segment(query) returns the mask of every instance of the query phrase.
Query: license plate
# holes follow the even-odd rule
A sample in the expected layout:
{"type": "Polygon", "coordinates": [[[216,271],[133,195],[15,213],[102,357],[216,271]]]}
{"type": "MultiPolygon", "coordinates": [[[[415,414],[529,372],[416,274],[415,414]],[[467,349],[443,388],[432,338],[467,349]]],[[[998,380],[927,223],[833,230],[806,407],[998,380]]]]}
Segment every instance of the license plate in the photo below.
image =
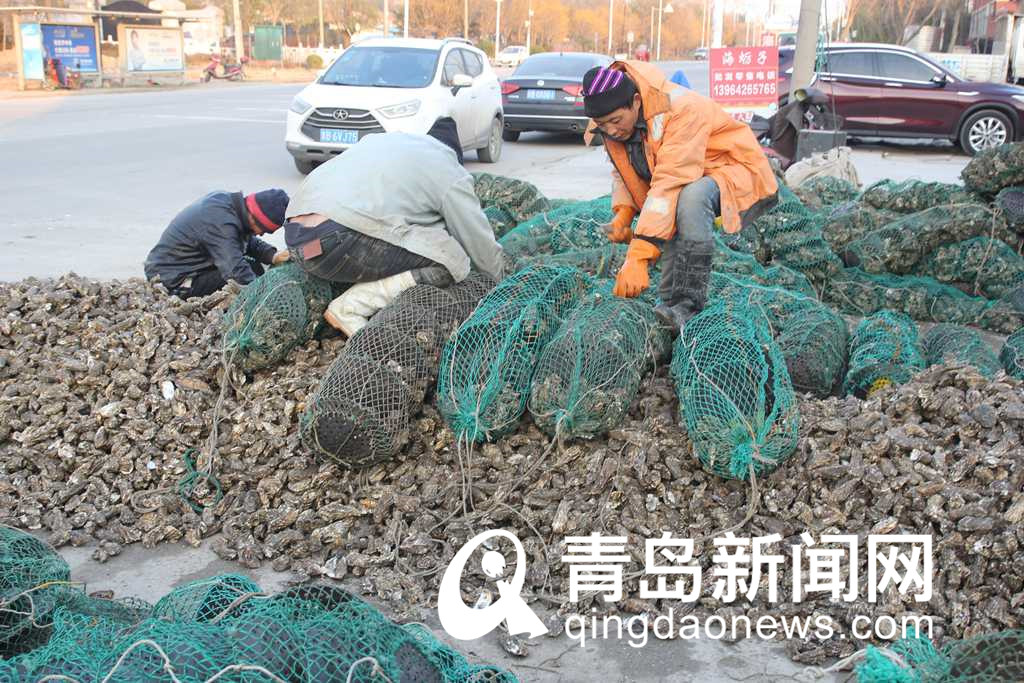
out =
{"type": "Polygon", "coordinates": [[[326,129],[321,129],[320,134],[320,141],[327,143],[354,144],[358,142],[358,131],[352,130],[326,129]]]}
{"type": "Polygon", "coordinates": [[[534,89],[527,90],[527,97],[530,99],[553,101],[555,99],[556,91],[544,89],[540,90],[534,89]]]}

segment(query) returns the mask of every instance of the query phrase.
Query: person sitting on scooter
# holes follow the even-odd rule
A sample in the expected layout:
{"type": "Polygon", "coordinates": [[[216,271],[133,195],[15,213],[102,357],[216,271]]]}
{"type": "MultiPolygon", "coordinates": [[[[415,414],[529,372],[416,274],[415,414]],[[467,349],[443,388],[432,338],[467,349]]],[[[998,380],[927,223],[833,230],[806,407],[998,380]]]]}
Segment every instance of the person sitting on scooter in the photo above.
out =
{"type": "Polygon", "coordinates": [[[500,280],[504,256],[475,193],[472,176],[462,165],[462,150],[455,120],[445,117],[438,120],[426,135],[395,132],[369,135],[312,171],[301,185],[288,207],[285,237],[294,261],[309,273],[336,283],[353,285],[331,303],[324,315],[329,324],[350,336],[363,327],[372,315],[417,283],[444,286],[465,279],[473,267],[500,280]]]}
{"type": "Polygon", "coordinates": [[[204,196],[181,211],[170,223],[146,259],[144,268],[147,279],[158,277],[168,291],[182,298],[206,296],[221,289],[231,279],[243,285],[251,282],[264,272],[264,265],[279,264],[289,259],[288,251],[281,251],[256,236],[276,231],[283,223],[289,197],[282,189],[270,189],[245,196],[240,192],[217,191],[204,196]]]}
{"type": "Polygon", "coordinates": [[[635,298],[649,287],[648,268],[664,254],[656,313],[663,322],[678,330],[705,305],[714,247],[713,233],[716,217],[721,214],[725,232],[734,233],[776,200],[778,188],[772,169],[749,127],[733,119],[718,104],[692,90],[670,83],[658,66],[636,61],[619,61],[606,68],[597,66],[583,76],[584,113],[594,121],[589,133],[599,130],[612,163],[614,220],[605,228],[612,242],[629,243],[626,260],[617,276],[614,295],[635,298]],[[639,213],[635,230],[631,225],[639,213]]]}

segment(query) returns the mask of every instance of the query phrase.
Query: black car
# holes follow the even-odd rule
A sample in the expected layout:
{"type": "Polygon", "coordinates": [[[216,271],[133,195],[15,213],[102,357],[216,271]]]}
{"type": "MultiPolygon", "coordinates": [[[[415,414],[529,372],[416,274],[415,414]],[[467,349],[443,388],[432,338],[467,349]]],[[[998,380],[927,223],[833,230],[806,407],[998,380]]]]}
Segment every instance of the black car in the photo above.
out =
{"type": "Polygon", "coordinates": [[[583,108],[582,83],[584,74],[594,66],[609,66],[613,61],[605,55],[567,52],[563,53],[542,53],[529,56],[501,86],[504,115],[503,139],[514,143],[524,131],[543,131],[584,133],[588,124],[583,108]]]}

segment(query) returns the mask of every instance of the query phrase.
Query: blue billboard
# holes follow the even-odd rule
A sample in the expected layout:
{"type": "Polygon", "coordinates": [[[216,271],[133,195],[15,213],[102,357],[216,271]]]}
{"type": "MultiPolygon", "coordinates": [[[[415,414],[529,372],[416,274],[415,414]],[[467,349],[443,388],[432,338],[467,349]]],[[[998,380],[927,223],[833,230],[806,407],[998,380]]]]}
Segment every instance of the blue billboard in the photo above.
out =
{"type": "Polygon", "coordinates": [[[57,58],[66,68],[82,73],[99,73],[99,61],[97,52],[96,31],[94,26],[81,25],[42,24],[42,46],[44,58],[57,58]]]}

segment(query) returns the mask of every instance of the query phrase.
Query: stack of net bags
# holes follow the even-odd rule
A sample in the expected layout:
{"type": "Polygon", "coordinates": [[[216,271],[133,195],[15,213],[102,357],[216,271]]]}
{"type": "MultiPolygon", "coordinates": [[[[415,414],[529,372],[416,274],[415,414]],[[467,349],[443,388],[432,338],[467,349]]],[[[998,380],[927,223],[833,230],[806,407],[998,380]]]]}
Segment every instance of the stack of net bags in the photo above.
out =
{"type": "Polygon", "coordinates": [[[471,665],[462,655],[439,642],[424,626],[395,624],[374,607],[338,587],[306,584],[270,596],[246,576],[224,575],[189,583],[172,591],[152,606],[137,600],[110,600],[90,597],[68,581],[68,566],[56,553],[23,532],[0,527],[0,564],[6,569],[0,605],[4,659],[0,661],[0,681],[62,680],[71,683],[187,683],[209,681],[287,681],[294,683],[337,681],[436,683],[481,681],[512,682],[516,678],[494,667],[471,665]]]}
{"type": "Polygon", "coordinates": [[[420,284],[405,291],[392,303],[373,317],[366,326],[353,335],[327,371],[300,418],[300,434],[303,444],[317,455],[347,467],[365,467],[393,458],[409,440],[409,424],[436,377],[440,351],[450,336],[495,284],[489,276],[472,273],[465,280],[446,289],[420,284]]]}
{"type": "Polygon", "coordinates": [[[884,650],[868,645],[864,660],[856,669],[857,683],[999,683],[1024,680],[1024,630],[1016,629],[951,641],[938,650],[927,638],[913,634],[898,641],[884,650]]]}
{"type": "Polygon", "coordinates": [[[925,368],[926,363],[919,346],[919,331],[913,320],[904,314],[892,311],[881,311],[861,321],[857,326],[850,341],[849,368],[844,384],[845,392],[863,399],[882,389],[907,382],[915,373],[925,368]]]}
{"type": "Polygon", "coordinates": [[[446,344],[442,356],[436,391],[437,407],[460,441],[475,442],[490,440],[515,430],[526,407],[534,371],[544,347],[555,335],[567,316],[590,286],[590,279],[582,272],[573,268],[539,266],[519,270],[499,283],[482,301],[446,344]]]}
{"type": "Polygon", "coordinates": [[[539,213],[549,211],[553,208],[550,202],[533,184],[512,178],[479,172],[472,174],[474,182],[474,190],[497,238],[502,237],[507,231],[539,213]]]}
{"type": "Polygon", "coordinates": [[[1024,380],[1024,328],[1021,328],[1009,336],[1006,340],[999,356],[1000,363],[1007,374],[1018,379],[1024,380]]]}
{"type": "Polygon", "coordinates": [[[230,305],[223,319],[223,351],[227,360],[246,371],[270,367],[282,361],[291,350],[310,340],[321,323],[321,317],[335,295],[330,282],[308,274],[297,264],[289,262],[271,269],[243,288],[230,305]]]}
{"type": "Polygon", "coordinates": [[[601,228],[613,218],[610,197],[601,197],[590,201],[575,202],[535,216],[521,223],[502,237],[500,242],[508,258],[514,267],[518,267],[518,259],[543,254],[557,254],[608,246],[607,236],[601,228]]]}

